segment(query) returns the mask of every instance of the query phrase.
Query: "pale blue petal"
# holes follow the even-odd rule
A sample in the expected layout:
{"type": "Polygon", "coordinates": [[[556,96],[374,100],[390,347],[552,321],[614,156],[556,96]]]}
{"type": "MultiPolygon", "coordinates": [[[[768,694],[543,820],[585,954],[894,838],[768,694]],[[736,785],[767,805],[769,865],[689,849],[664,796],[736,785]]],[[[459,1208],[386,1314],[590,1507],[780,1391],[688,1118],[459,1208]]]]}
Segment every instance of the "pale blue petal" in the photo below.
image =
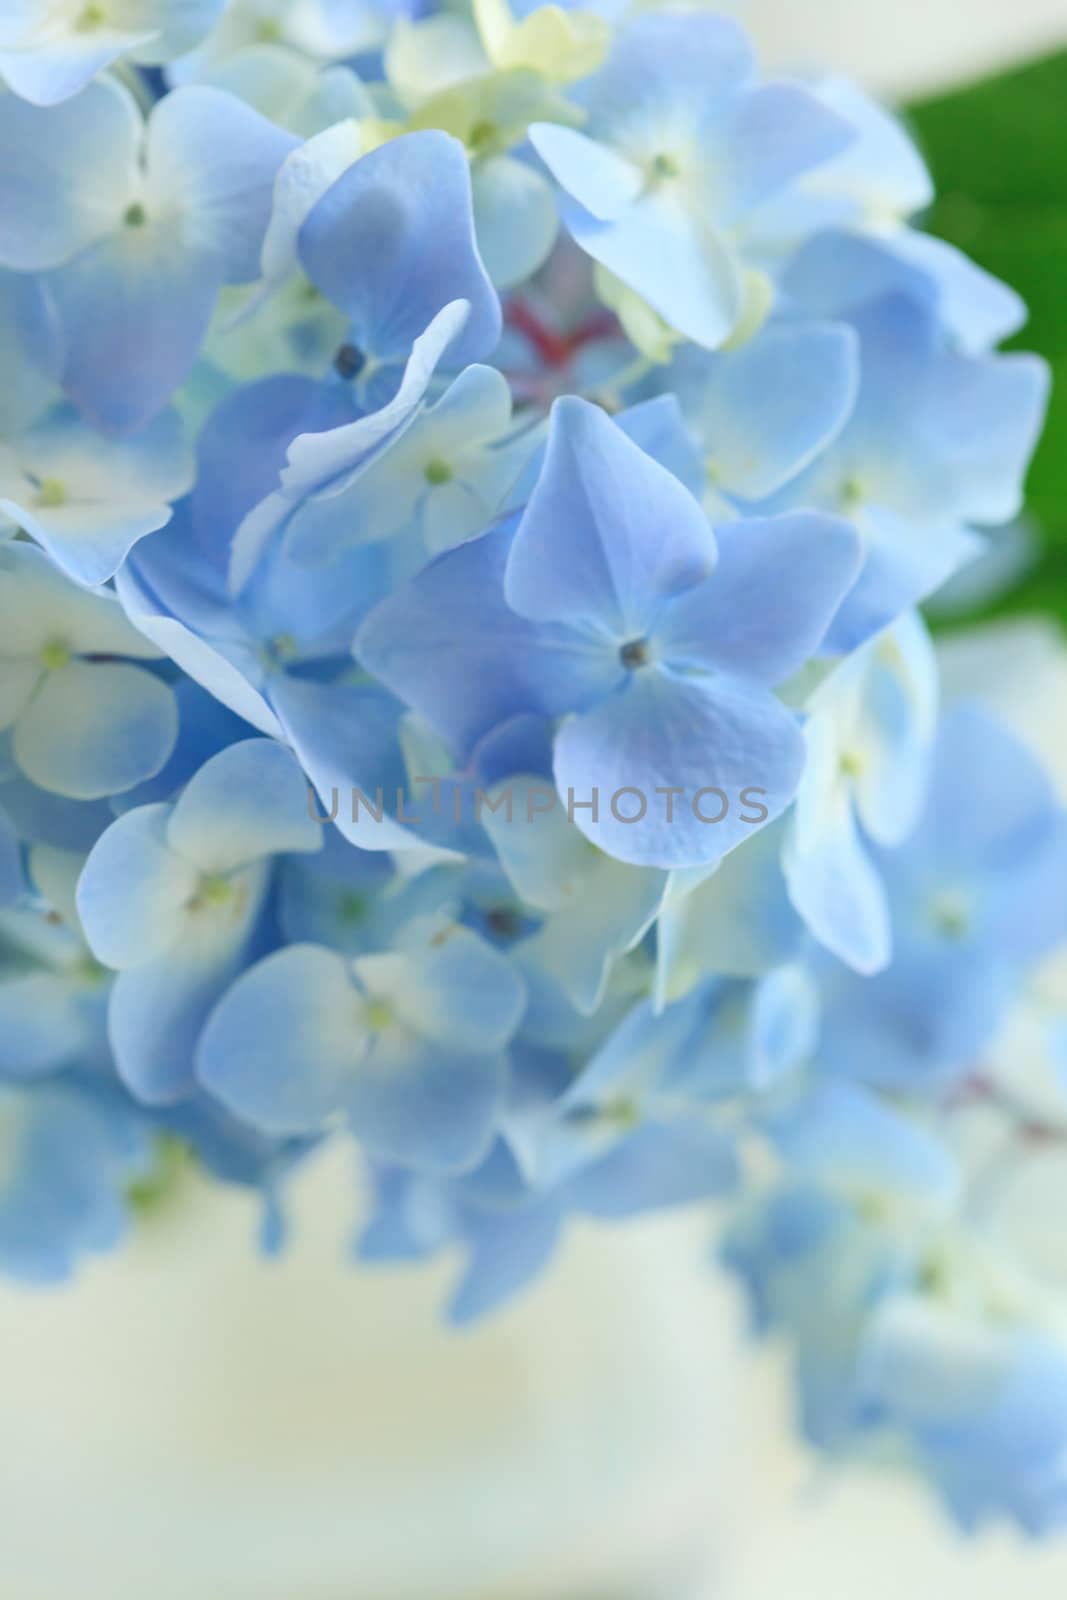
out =
{"type": "Polygon", "coordinates": [[[701,437],[715,485],[745,500],[764,499],[805,468],[839,431],[855,403],[859,375],[858,348],[854,332],[846,326],[816,324],[773,325],[736,351],[707,358],[694,352],[682,354],[675,377],[683,408],[701,437]]]}
{"type": "Polygon", "coordinates": [[[221,281],[220,260],[208,250],[185,250],[177,224],[163,220],[155,226],[129,227],[107,238],[50,277],[67,354],[63,382],[67,394],[90,420],[108,430],[133,431],[159,412],[191,370],[208,327],[221,281]]]}
{"type": "Polygon", "coordinates": [[[272,685],[271,697],[283,732],[319,798],[318,816],[334,818],[338,829],[350,843],[367,850],[408,850],[419,842],[417,836],[394,817],[407,790],[406,775],[397,729],[401,707],[375,687],[340,683],[326,684],[282,675],[272,685]]]}
{"type": "Polygon", "coordinates": [[[340,957],[315,945],[293,945],[265,959],[238,979],[217,1006],[202,1035],[197,1056],[197,1076],[206,1089],[243,1122],[275,1136],[318,1132],[345,1103],[367,1041],[363,1000],[353,984],[349,965],[340,957]]]}
{"type": "Polygon", "coordinates": [[[67,797],[88,800],[123,792],[157,773],[171,754],[178,734],[177,708],[171,688],[150,673],[125,662],[74,662],[48,674],[13,732],[13,750],[19,767],[36,785],[67,797]]]}
{"type": "Polygon", "coordinates": [[[913,521],[882,506],[866,506],[857,524],[864,543],[865,557],[862,570],[826,634],[825,649],[832,654],[850,652],[934,592],[957,571],[985,551],[986,541],[978,534],[955,524],[913,521]]]}
{"type": "Polygon", "coordinates": [[[55,313],[41,279],[0,269],[0,366],[5,374],[5,382],[0,388],[0,433],[12,435],[34,421],[56,393],[62,369],[62,352],[55,313]]]}
{"type": "Polygon", "coordinates": [[[127,567],[117,574],[116,591],[126,613],[142,634],[223,704],[258,730],[271,737],[284,737],[280,723],[260,691],[265,673],[249,647],[237,653],[239,664],[200,637],[176,617],[169,615],[161,602],[153,598],[127,567]]]}
{"type": "Polygon", "coordinates": [[[232,545],[230,579],[234,593],[246,587],[272,538],[304,503],[320,495],[329,499],[341,494],[355,476],[408,427],[415,417],[440,361],[469,319],[469,302],[457,301],[444,306],[414,342],[395,396],[378,410],[342,426],[298,434],[290,444],[280,490],[270,494],[247,514],[237,531],[232,545]]]}
{"type": "Polygon", "coordinates": [[[136,196],[138,151],[141,134],[141,118],[131,94],[112,79],[92,84],[74,99],[43,111],[10,93],[0,94],[0,145],[6,153],[0,171],[0,263],[21,270],[35,271],[59,266],[120,225],[125,208],[136,196]]]}
{"type": "Polygon", "coordinates": [[[821,1087],[796,1111],[771,1122],[772,1137],[791,1167],[805,1176],[861,1193],[880,1191],[908,1199],[920,1195],[939,1200],[952,1196],[956,1181],[955,1165],[946,1147],[925,1128],[890,1108],[882,1099],[856,1085],[833,1084],[821,1087]]]}
{"type": "MultiPolygon", "coordinates": [[[[629,684],[595,708],[566,720],[555,743],[556,788],[585,801],[596,790],[600,814],[595,822],[587,811],[575,811],[581,831],[610,855],[635,864],[668,868],[708,864],[752,836],[755,828],[778,816],[795,794],[804,761],[804,742],[794,717],[765,689],[722,674],[710,680],[680,677],[660,668],[643,668],[633,673],[629,684]],[[647,808],[638,821],[621,822],[609,804],[617,791],[638,788],[647,808]],[[755,790],[765,815],[755,822],[740,798],[745,789],[755,790]],[[668,821],[666,798],[657,789],[681,788],[668,821]],[[722,791],[722,795],[699,793],[710,788],[722,791]]],[[[640,816],[640,802],[631,793],[618,803],[623,816],[640,816]]]]}
{"type": "Polygon", "coordinates": [[[496,344],[502,329],[499,302],[478,254],[474,231],[468,161],[459,142],[438,129],[403,134],[367,155],[342,175],[316,204],[300,232],[300,253],[307,274],[322,292],[352,318],[356,345],[380,361],[405,359],[412,344],[444,306],[459,298],[470,302],[470,318],[451,355],[458,366],[486,357],[496,344]]]}
{"type": "Polygon", "coordinates": [[[114,822],[95,844],[84,866],[77,888],[77,910],[91,950],[103,964],[118,969],[140,965],[162,956],[175,941],[184,926],[187,907],[196,894],[201,877],[195,865],[171,849],[166,828],[172,809],[163,803],[135,808],[114,822]]]}
{"type": "Polygon", "coordinates": [[[706,578],[715,563],[715,541],[702,510],[673,475],[638,448],[600,408],[574,397],[565,397],[553,406],[545,464],[517,531],[507,565],[505,588],[508,603],[524,616],[545,621],[568,622],[594,621],[616,635],[620,644],[645,633],[659,603],[706,578]]]}
{"type": "Polygon", "coordinates": [[[673,1002],[687,995],[711,971],[735,977],[756,977],[797,957],[804,935],[803,925],[788,899],[780,861],[783,822],[758,831],[719,863],[713,874],[690,891],[671,893],[657,922],[657,1003],[673,1002]]]}
{"type": "Polygon", "coordinates": [[[578,1210],[600,1218],[615,1220],[687,1205],[729,1192],[737,1184],[738,1168],[733,1145],[724,1133],[702,1122],[679,1120],[668,1123],[649,1122],[569,1181],[566,1200],[578,1210]]]}
{"type": "Polygon", "coordinates": [[[460,758],[499,724],[522,712],[557,715],[574,704],[587,704],[620,682],[622,674],[615,652],[573,630],[532,623],[509,609],[503,598],[504,569],[510,547],[509,533],[502,528],[447,552],[428,564],[416,578],[372,610],[357,634],[355,652],[361,663],[435,728],[460,758]]]}
{"type": "Polygon", "coordinates": [[[718,349],[738,325],[744,306],[744,287],[738,262],[722,236],[692,211],[686,200],[648,190],[616,221],[599,221],[576,202],[566,197],[561,208],[563,221],[578,245],[650,304],[671,327],[705,348],[718,349]]]}
{"type": "Polygon", "coordinates": [[[783,82],[764,84],[742,95],[723,133],[723,148],[720,158],[725,165],[731,221],[770,199],[796,178],[846,149],[855,136],[848,122],[801,85],[783,82]]]}
{"type": "Polygon", "coordinates": [[[19,837],[12,820],[6,811],[0,805],[0,907],[4,907],[19,899],[25,890],[26,885],[22,865],[19,837]]]}
{"type": "Polygon", "coordinates": [[[31,1079],[71,1064],[86,1047],[88,1032],[85,1019],[80,1009],[78,994],[72,983],[56,975],[42,972],[0,980],[0,1078],[19,1080],[31,1079]]]}
{"type": "Polygon", "coordinates": [[[546,180],[527,163],[503,155],[477,163],[472,170],[472,197],[478,248],[490,278],[500,291],[515,286],[530,278],[547,259],[557,235],[559,220],[554,194],[546,180]]]}
{"type": "Polygon", "coordinates": [[[857,972],[868,974],[882,970],[890,962],[891,932],[889,906],[884,884],[858,828],[847,783],[838,780],[827,795],[821,787],[814,791],[818,810],[802,833],[793,833],[786,848],[783,863],[791,902],[820,943],[857,972]]]}
{"type": "MultiPolygon", "coordinates": [[[[506,1047],[520,1022],[527,1001],[524,985],[507,958],[464,927],[448,925],[423,942],[411,954],[411,968],[397,997],[404,1002],[400,1008],[404,1023],[418,1031],[428,1042],[456,1052],[493,1053],[506,1047]]],[[[356,962],[356,973],[362,977],[366,963],[374,957],[356,962]]]]}
{"type": "Polygon", "coordinates": [[[814,513],[799,513],[768,519],[745,519],[726,524],[717,531],[719,562],[711,579],[677,598],[651,634],[657,652],[674,665],[695,665],[714,671],[734,672],[772,685],[784,680],[817,652],[837,611],[860,571],[861,545],[853,528],[841,519],[814,513]]]}
{"type": "Polygon", "coordinates": [[[197,1087],[194,1074],[197,1046],[211,1012],[245,962],[251,922],[259,908],[259,894],[252,894],[244,915],[206,930],[190,919],[181,939],[163,956],[118,974],[110,996],[108,1030],[117,1072],[136,1099],[150,1105],[168,1105],[189,1097],[197,1087]]]}
{"type": "Polygon", "coordinates": [[[89,593],[70,584],[41,550],[21,540],[0,550],[0,616],[2,620],[4,654],[10,657],[36,657],[48,643],[60,644],[73,654],[93,654],[156,658],[160,653],[128,621],[116,599],[108,592],[89,593]]]}
{"type": "Polygon", "coordinates": [[[629,407],[615,416],[615,423],[641,450],[670,471],[689,491],[695,498],[700,499],[706,484],[705,468],[696,439],[687,424],[676,393],[664,393],[629,407]]]}
{"type": "Polygon", "coordinates": [[[505,1056],[478,1054],[437,1045],[399,1028],[377,1036],[368,1055],[358,1062],[346,1100],[352,1129],[373,1156],[433,1173],[456,1173],[472,1170],[490,1149],[507,1082],[507,1061],[505,1056]]]}
{"type": "Polygon", "coordinates": [[[308,806],[308,784],[291,752],[271,740],[247,739],[226,748],[207,762],[186,786],[176,804],[167,827],[169,846],[205,873],[225,873],[271,854],[318,851],[322,845],[322,827],[312,820],[308,806]]]}
{"type": "Polygon", "coordinates": [[[153,203],[182,215],[185,238],[196,253],[209,253],[215,260],[220,281],[245,282],[259,276],[260,252],[271,213],[274,178],[284,159],[299,141],[235,97],[217,89],[196,85],[176,88],[157,103],[148,121],[146,148],[146,207],[151,217],[153,203]]]}
{"type": "Polygon", "coordinates": [[[645,175],[640,167],[615,150],[576,130],[552,123],[534,123],[529,130],[530,141],[556,179],[591,217],[605,222],[620,217],[640,196],[645,186],[645,175]]]}
{"type": "Polygon", "coordinates": [[[108,27],[79,31],[76,25],[64,34],[21,49],[0,49],[0,74],[14,94],[38,107],[54,108],[84,90],[96,76],[134,46],[150,37],[145,31],[108,27]]]}
{"type": "Polygon", "coordinates": [[[20,466],[37,480],[60,485],[65,498],[60,505],[42,505],[27,493],[21,502],[0,499],[0,509],[6,509],[43,546],[66,574],[87,587],[96,587],[112,577],[135,542],[164,525],[171,515],[169,504],[190,488],[195,468],[179,416],[164,412],[138,434],[117,440],[88,429],[68,406],[53,410],[17,441],[20,466]]]}

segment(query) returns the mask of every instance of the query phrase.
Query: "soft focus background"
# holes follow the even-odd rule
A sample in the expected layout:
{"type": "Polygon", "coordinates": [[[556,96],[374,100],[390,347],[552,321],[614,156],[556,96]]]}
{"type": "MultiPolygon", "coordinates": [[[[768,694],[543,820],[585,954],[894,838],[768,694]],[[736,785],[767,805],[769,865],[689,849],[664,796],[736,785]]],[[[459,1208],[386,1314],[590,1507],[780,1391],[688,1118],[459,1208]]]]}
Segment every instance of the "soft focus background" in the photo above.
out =
{"type": "MultiPolygon", "coordinates": [[[[1067,1543],[1033,1548],[1007,1533],[961,1544],[920,1486],[891,1478],[827,1473],[793,1442],[784,1372],[774,1354],[745,1349],[734,1293],[701,1268],[710,1243],[705,1219],[653,1221],[617,1233],[579,1232],[554,1274],[521,1305],[473,1335],[443,1335],[432,1322],[447,1274],[438,1270],[355,1276],[341,1265],[347,1172],[316,1171],[298,1190],[297,1248],[279,1265],[252,1259],[249,1202],[188,1184],[181,1208],[149,1220],[131,1252],[90,1268],[77,1288],[55,1296],[0,1290],[0,1341],[7,1379],[0,1389],[0,1593],[15,1600],[561,1600],[928,1600],[1061,1600],[1067,1592],[1067,1543]]],[[[1067,0],[739,0],[737,5],[775,65],[839,69],[909,105],[943,194],[933,224],[1021,289],[1034,313],[1023,342],[1044,352],[1067,380],[1067,65],[1061,62],[957,96],[955,86],[1067,46],[1067,0]]],[[[956,673],[985,675],[1064,769],[1067,674],[1052,633],[1001,626],[956,656],[956,673]]],[[[1008,606],[1067,612],[1067,419],[1061,399],[1033,481],[1034,557],[1008,606]]]]}

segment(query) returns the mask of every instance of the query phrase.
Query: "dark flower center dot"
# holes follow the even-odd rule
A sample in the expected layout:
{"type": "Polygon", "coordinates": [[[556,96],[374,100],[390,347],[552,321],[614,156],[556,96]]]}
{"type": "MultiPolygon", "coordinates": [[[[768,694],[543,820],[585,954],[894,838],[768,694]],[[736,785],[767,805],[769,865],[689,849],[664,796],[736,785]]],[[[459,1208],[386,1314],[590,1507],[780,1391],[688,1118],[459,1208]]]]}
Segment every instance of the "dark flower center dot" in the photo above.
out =
{"type": "Polygon", "coordinates": [[[356,378],[363,369],[366,363],[366,355],[356,346],[346,342],[338,348],[333,360],[334,369],[341,378],[347,381],[356,378]]]}
{"type": "Polygon", "coordinates": [[[517,937],[521,926],[519,914],[515,908],[506,905],[489,908],[485,918],[487,929],[496,937],[503,940],[510,940],[517,937]]]}
{"type": "Polygon", "coordinates": [[[642,639],[635,639],[626,642],[620,647],[619,658],[623,666],[630,670],[636,669],[648,665],[649,655],[647,643],[642,639]]]}
{"type": "Polygon", "coordinates": [[[133,227],[143,226],[148,218],[144,207],[140,202],[135,202],[128,207],[124,214],[124,221],[126,226],[133,227]]]}

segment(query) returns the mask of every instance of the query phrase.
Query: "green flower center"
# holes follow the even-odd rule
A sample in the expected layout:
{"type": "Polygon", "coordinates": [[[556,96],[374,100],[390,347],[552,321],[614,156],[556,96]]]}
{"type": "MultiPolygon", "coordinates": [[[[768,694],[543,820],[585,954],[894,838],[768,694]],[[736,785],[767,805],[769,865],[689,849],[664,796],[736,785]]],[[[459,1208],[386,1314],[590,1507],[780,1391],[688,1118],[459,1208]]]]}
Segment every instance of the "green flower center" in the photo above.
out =
{"type": "Polygon", "coordinates": [[[46,671],[57,671],[69,665],[71,658],[70,647],[61,641],[51,641],[44,646],[40,653],[40,661],[46,671]]]}
{"type": "Polygon", "coordinates": [[[45,477],[40,483],[35,499],[35,505],[40,508],[53,508],[62,506],[68,502],[69,494],[66,486],[62,480],[52,477],[45,477]]]}
{"type": "Polygon", "coordinates": [[[424,475],[427,482],[433,486],[443,485],[452,479],[452,470],[448,463],[439,458],[434,458],[424,467],[424,475]]]}

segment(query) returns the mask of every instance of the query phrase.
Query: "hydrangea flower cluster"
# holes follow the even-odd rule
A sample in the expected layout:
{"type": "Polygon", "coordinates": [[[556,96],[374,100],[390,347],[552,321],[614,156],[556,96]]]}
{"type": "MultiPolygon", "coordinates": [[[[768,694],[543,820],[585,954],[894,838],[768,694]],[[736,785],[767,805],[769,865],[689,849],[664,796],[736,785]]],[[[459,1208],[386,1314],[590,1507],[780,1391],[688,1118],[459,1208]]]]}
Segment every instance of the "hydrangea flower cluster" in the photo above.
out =
{"type": "Polygon", "coordinates": [[[1026,748],[976,704],[938,708],[937,660],[918,608],[1016,515],[1047,392],[1041,361],[995,349],[1024,319],[1015,294],[909,222],[931,198],[928,174],[902,127],[848,83],[766,81],[739,26],[704,9],[423,7],[364,0],[22,0],[0,22],[0,735],[0,1265],[22,1278],[54,1280],[120,1239],[135,1195],[176,1140],[221,1179],[261,1191],[267,1245],[282,1243],[287,1177],[328,1139],[351,1140],[373,1196],[355,1247],[364,1262],[465,1252],[452,1318],[486,1314],[545,1268],[570,1217],[615,1218],[714,1199],[730,1208],[723,1255],[748,1288],[758,1322],[793,1342],[807,1436],[833,1453],[895,1453],[926,1469],[963,1525],[1002,1512],[1039,1531],[1067,1515],[1067,1336],[1062,1307],[1001,1237],[988,1192],[989,1125],[1008,1149],[1063,1133],[1020,1092],[994,1046],[1067,932],[1067,824],[1050,782],[1026,748]]]}

